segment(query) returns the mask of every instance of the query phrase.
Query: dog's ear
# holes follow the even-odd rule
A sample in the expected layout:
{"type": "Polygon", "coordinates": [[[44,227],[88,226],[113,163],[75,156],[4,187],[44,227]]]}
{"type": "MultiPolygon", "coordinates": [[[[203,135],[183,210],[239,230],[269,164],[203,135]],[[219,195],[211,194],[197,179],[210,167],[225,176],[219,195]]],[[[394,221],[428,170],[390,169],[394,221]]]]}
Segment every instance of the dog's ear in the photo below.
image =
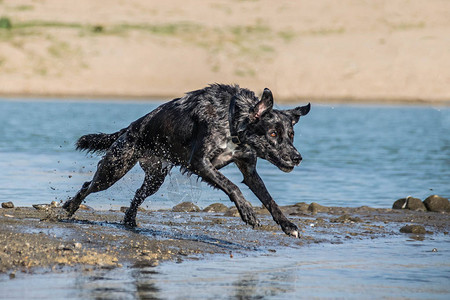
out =
{"type": "Polygon", "coordinates": [[[251,108],[250,112],[251,118],[252,119],[254,120],[259,119],[267,112],[272,110],[273,106],[273,96],[271,91],[267,88],[265,88],[260,100],[255,106],[251,108]]]}
{"type": "Polygon", "coordinates": [[[288,112],[291,116],[293,125],[297,123],[300,117],[300,116],[304,116],[308,114],[311,106],[309,102],[307,105],[294,108],[295,109],[288,110],[288,112]]]}

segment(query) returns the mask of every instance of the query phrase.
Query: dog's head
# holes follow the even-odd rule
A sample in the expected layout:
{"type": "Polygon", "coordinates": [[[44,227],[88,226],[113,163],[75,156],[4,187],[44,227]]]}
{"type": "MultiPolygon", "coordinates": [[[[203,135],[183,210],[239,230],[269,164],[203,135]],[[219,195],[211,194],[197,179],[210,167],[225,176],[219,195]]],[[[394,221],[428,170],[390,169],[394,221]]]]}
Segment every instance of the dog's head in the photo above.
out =
{"type": "Polygon", "coordinates": [[[302,157],[293,144],[294,138],[294,125],[298,122],[300,117],[306,115],[310,110],[310,104],[292,109],[288,110],[277,110],[273,109],[273,97],[271,91],[266,88],[263,93],[260,100],[257,104],[250,108],[247,125],[245,129],[245,136],[246,144],[250,145],[256,152],[258,157],[265,159],[272,163],[284,172],[288,172],[292,171],[294,167],[300,164],[302,157]]]}

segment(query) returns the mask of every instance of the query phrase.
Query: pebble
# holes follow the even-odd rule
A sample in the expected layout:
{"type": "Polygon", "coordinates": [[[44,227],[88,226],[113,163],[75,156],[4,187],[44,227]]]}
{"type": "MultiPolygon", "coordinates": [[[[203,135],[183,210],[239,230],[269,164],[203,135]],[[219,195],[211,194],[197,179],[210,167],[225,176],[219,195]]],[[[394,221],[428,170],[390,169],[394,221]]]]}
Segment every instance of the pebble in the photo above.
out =
{"type": "Polygon", "coordinates": [[[450,203],[448,199],[437,195],[432,195],[427,198],[423,202],[428,211],[435,212],[450,212],[450,203]]]}
{"type": "Polygon", "coordinates": [[[9,209],[14,208],[14,204],[10,201],[8,202],[4,202],[1,204],[2,208],[9,209]]]}
{"type": "Polygon", "coordinates": [[[49,204],[33,204],[32,207],[38,210],[47,210],[51,208],[52,206],[49,204]]]}
{"type": "Polygon", "coordinates": [[[57,208],[61,206],[60,205],[57,201],[53,201],[49,204],[34,204],[31,206],[38,210],[48,210],[53,208],[57,208]]]}
{"type": "Polygon", "coordinates": [[[69,250],[71,249],[67,247],[63,244],[58,245],[56,248],[56,249],[60,251],[65,250],[69,250]]]}
{"type": "Polygon", "coordinates": [[[89,206],[84,204],[80,204],[79,209],[82,210],[90,211],[94,211],[94,210],[93,208],[89,206]]]}
{"type": "Polygon", "coordinates": [[[334,219],[330,219],[330,222],[337,223],[351,223],[362,222],[362,219],[358,217],[353,217],[346,214],[334,219]]]}
{"type": "MultiPolygon", "coordinates": [[[[127,211],[129,207],[123,206],[121,208],[120,206],[120,211],[124,213],[126,213],[126,211],[127,211]]],[[[140,212],[145,212],[146,210],[144,208],[140,207],[138,207],[137,211],[140,212]]]]}

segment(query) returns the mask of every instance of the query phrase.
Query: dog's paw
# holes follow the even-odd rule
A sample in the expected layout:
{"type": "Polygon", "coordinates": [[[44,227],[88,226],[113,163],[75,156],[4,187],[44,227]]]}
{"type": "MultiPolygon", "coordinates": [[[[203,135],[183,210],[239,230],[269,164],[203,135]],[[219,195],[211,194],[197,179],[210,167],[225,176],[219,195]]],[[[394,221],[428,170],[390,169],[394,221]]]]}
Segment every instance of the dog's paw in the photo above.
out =
{"type": "Polygon", "coordinates": [[[133,228],[137,227],[136,219],[132,219],[126,218],[123,220],[123,224],[127,227],[129,228],[133,228]]]}
{"type": "Polygon", "coordinates": [[[70,217],[78,210],[79,206],[71,200],[67,200],[63,205],[62,207],[66,212],[67,216],[70,217]]]}
{"type": "Polygon", "coordinates": [[[253,209],[250,205],[246,205],[240,209],[238,208],[241,218],[245,223],[254,227],[260,226],[260,223],[256,216],[256,215],[253,209]]]}
{"type": "Polygon", "coordinates": [[[282,225],[282,230],[289,236],[296,237],[294,238],[299,238],[299,231],[298,227],[294,224],[290,222],[282,225]]]}

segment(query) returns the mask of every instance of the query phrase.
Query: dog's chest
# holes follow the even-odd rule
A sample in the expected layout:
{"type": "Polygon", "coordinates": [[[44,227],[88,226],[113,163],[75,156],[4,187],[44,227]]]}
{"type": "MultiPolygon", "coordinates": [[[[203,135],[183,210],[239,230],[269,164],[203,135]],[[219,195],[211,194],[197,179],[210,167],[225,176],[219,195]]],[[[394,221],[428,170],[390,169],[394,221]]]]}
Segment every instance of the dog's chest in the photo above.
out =
{"type": "Polygon", "coordinates": [[[241,150],[239,146],[235,144],[230,140],[221,144],[217,147],[221,150],[219,155],[218,155],[214,158],[212,162],[215,167],[219,167],[227,164],[232,161],[235,156],[240,153],[241,153],[241,150]]]}

